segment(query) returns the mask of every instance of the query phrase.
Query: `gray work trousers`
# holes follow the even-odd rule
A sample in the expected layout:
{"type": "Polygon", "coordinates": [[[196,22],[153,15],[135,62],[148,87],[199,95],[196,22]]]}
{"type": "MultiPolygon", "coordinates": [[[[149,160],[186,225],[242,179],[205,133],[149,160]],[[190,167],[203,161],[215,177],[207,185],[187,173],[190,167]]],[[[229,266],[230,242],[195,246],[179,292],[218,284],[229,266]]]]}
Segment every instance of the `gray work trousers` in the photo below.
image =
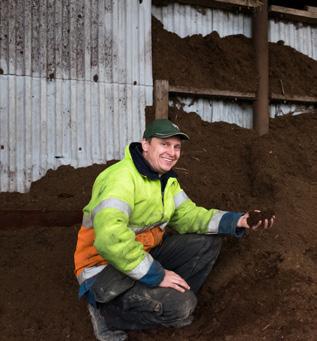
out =
{"type": "Polygon", "coordinates": [[[151,328],[159,325],[169,327],[181,327],[190,324],[193,318],[192,315],[197,303],[196,294],[206,279],[212,268],[220,252],[222,240],[220,236],[192,234],[181,235],[177,234],[166,236],[161,244],[153,249],[151,253],[154,259],[158,260],[164,268],[175,272],[185,279],[191,288],[183,293],[177,291],[171,288],[163,288],[159,287],[151,288],[137,281],[127,290],[107,303],[97,303],[101,313],[105,318],[107,324],[110,329],[130,330],[151,328]]]}

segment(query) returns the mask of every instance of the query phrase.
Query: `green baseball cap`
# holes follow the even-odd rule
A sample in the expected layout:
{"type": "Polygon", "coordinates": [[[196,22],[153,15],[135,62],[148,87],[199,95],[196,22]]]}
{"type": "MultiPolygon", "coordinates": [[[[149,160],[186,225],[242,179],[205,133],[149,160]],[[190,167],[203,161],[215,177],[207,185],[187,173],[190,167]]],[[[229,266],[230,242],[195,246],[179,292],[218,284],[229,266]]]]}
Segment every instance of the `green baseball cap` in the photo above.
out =
{"type": "Polygon", "coordinates": [[[145,130],[143,136],[143,138],[149,138],[153,137],[162,138],[167,138],[175,136],[179,136],[181,139],[185,140],[189,140],[189,136],[186,134],[180,131],[179,127],[168,119],[156,119],[149,124],[145,130]]]}

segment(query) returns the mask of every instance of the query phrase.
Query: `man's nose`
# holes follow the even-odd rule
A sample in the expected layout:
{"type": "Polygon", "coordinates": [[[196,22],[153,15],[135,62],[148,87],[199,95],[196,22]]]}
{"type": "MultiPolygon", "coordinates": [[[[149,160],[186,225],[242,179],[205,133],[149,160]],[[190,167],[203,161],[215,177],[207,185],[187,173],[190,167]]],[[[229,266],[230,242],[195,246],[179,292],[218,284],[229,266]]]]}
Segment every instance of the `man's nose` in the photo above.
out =
{"type": "Polygon", "coordinates": [[[175,148],[173,146],[169,146],[168,150],[167,151],[170,156],[174,156],[176,151],[175,152],[175,148]]]}

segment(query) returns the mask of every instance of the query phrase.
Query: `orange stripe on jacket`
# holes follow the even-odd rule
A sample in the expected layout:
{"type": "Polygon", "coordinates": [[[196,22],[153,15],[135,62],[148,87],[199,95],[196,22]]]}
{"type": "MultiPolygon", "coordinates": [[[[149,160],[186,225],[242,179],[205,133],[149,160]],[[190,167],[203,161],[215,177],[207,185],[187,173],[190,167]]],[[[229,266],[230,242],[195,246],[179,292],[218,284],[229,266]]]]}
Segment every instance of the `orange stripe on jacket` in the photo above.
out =
{"type": "MultiPolygon", "coordinates": [[[[75,270],[75,275],[79,276],[82,271],[87,267],[91,267],[96,266],[107,264],[107,261],[101,256],[93,245],[94,244],[95,236],[94,229],[82,226],[78,232],[78,236],[76,248],[74,256],[75,270]]],[[[160,227],[155,227],[151,229],[143,232],[136,235],[136,240],[143,244],[145,251],[149,252],[153,248],[160,244],[163,238],[164,232],[160,227]]]]}

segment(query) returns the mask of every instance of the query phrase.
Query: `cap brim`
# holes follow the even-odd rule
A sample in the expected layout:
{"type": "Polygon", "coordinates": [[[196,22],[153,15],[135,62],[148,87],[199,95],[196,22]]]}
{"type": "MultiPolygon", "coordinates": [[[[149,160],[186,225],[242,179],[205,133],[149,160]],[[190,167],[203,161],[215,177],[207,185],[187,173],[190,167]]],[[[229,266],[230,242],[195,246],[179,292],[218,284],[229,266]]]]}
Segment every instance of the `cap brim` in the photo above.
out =
{"type": "Polygon", "coordinates": [[[157,133],[153,135],[153,137],[164,138],[168,138],[176,136],[178,136],[183,140],[188,140],[190,139],[188,135],[184,133],[179,133],[165,134],[161,134],[157,133]]]}

